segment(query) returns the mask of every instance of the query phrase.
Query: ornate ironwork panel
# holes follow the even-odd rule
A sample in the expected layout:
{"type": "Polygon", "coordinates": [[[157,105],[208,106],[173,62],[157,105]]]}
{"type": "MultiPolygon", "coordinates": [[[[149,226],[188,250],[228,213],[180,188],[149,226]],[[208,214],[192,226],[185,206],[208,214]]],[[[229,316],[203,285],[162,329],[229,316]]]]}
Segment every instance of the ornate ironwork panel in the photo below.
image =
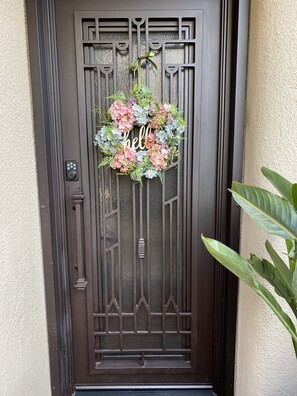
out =
{"type": "Polygon", "coordinates": [[[192,364],[192,353],[196,343],[192,333],[197,331],[193,322],[191,251],[189,238],[191,234],[192,140],[197,121],[194,114],[195,96],[199,82],[199,61],[201,54],[199,39],[201,32],[201,15],[198,11],[194,17],[189,12],[182,16],[163,17],[156,13],[142,13],[140,18],[122,17],[108,18],[101,12],[76,12],[75,21],[78,79],[81,83],[83,100],[79,103],[80,117],[86,120],[86,147],[81,148],[87,157],[90,177],[90,188],[94,259],[92,265],[92,279],[88,279],[91,291],[88,299],[89,355],[90,365],[94,370],[127,367],[163,367],[190,368],[192,364]],[[111,103],[110,95],[119,90],[129,91],[135,82],[129,70],[129,65],[136,57],[149,50],[155,50],[157,70],[152,69],[148,63],[143,70],[143,83],[151,88],[153,95],[159,100],[176,104],[182,111],[187,123],[184,139],[180,145],[181,157],[165,171],[163,183],[156,179],[144,181],[143,186],[133,181],[127,176],[119,176],[113,170],[97,166],[100,159],[93,145],[93,139],[99,122],[94,111],[97,106],[105,112],[111,103]]]}

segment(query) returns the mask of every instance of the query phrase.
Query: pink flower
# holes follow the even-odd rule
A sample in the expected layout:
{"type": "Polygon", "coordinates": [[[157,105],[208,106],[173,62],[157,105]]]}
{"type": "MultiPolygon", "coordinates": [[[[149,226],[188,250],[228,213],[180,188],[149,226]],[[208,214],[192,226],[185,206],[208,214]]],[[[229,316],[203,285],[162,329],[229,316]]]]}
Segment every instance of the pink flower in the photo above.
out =
{"type": "Polygon", "coordinates": [[[130,97],[127,101],[127,106],[131,107],[136,103],[136,99],[134,97],[130,97]]]}
{"type": "Polygon", "coordinates": [[[149,126],[152,129],[160,129],[160,127],[165,121],[165,116],[160,114],[161,113],[157,113],[151,120],[149,126]]]}
{"type": "Polygon", "coordinates": [[[165,145],[154,144],[148,151],[148,154],[151,162],[156,170],[166,169],[167,168],[167,164],[168,158],[170,151],[165,145]]]}
{"type": "Polygon", "coordinates": [[[168,111],[169,111],[170,105],[166,103],[162,104],[160,104],[159,107],[159,113],[163,116],[167,115],[168,111]]]}
{"type": "Polygon", "coordinates": [[[135,164],[136,160],[136,151],[133,149],[126,146],[126,147],[117,153],[114,158],[111,164],[109,165],[114,169],[119,169],[121,173],[122,172],[124,173],[130,170],[133,165],[135,164]]]}
{"type": "Polygon", "coordinates": [[[114,122],[114,126],[119,129],[122,133],[129,132],[133,127],[135,120],[134,113],[132,108],[126,105],[121,101],[120,100],[116,100],[110,107],[109,111],[111,115],[111,117],[114,122]]]}
{"type": "Polygon", "coordinates": [[[153,102],[151,102],[149,106],[149,114],[150,116],[154,116],[156,113],[157,107],[156,109],[156,104],[153,102]]]}
{"type": "Polygon", "coordinates": [[[109,112],[110,110],[111,116],[114,121],[119,119],[120,118],[125,115],[126,111],[126,105],[120,100],[116,100],[110,107],[109,112]]]}
{"type": "Polygon", "coordinates": [[[154,134],[150,132],[145,140],[145,147],[148,149],[152,147],[155,143],[155,136],[154,134]]]}
{"type": "Polygon", "coordinates": [[[172,123],[174,119],[172,115],[173,114],[168,114],[167,117],[167,122],[168,124],[172,124],[172,123]]]}

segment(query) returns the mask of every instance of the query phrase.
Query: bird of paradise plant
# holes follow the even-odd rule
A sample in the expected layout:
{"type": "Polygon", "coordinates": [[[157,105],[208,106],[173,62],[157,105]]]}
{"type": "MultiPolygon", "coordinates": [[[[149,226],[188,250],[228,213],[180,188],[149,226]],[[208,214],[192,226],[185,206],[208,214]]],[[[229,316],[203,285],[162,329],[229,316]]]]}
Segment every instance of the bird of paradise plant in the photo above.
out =
{"type": "Polygon", "coordinates": [[[268,305],[287,330],[292,338],[295,354],[297,359],[297,334],[295,326],[297,315],[297,268],[296,264],[297,258],[297,183],[292,183],[281,175],[263,166],[262,173],[277,190],[280,195],[276,195],[264,189],[236,182],[232,183],[231,193],[238,204],[256,223],[268,233],[285,239],[286,248],[286,263],[273,247],[270,242],[266,241],[265,246],[271,261],[258,257],[252,252],[247,260],[231,249],[218,241],[201,236],[204,244],[211,255],[219,262],[254,290],[268,305]],[[272,285],[276,294],[287,302],[294,316],[293,320],[282,308],[273,294],[265,286],[256,274],[258,274],[272,285]]]}

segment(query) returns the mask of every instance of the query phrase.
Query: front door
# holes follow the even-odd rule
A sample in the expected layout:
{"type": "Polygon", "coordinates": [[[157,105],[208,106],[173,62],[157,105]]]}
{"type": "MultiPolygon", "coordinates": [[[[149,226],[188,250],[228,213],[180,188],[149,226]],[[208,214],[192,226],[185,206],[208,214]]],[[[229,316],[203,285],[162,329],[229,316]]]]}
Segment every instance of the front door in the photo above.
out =
{"type": "Polygon", "coordinates": [[[66,195],[69,269],[71,290],[74,377],[76,386],[95,385],[183,385],[211,387],[213,381],[214,339],[214,268],[212,260],[201,247],[200,234],[215,235],[215,219],[217,170],[221,7],[218,0],[128,1],[98,1],[58,0],[56,4],[57,35],[66,195]],[[147,64],[142,69],[143,84],[151,88],[154,97],[160,101],[174,103],[182,110],[186,123],[186,131],[180,145],[181,156],[164,172],[163,183],[158,179],[146,180],[141,184],[106,167],[97,168],[101,157],[93,143],[99,121],[94,110],[97,106],[103,111],[107,110],[111,102],[110,96],[119,90],[128,92],[136,81],[129,71],[129,63],[149,50],[155,51],[156,71],[147,64]]]}

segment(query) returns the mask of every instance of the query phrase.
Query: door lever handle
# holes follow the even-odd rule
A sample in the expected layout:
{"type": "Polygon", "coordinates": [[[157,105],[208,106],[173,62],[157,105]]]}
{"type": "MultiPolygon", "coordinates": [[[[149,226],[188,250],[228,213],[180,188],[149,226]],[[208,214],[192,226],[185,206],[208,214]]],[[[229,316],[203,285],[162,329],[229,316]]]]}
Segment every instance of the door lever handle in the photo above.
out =
{"type": "Polygon", "coordinates": [[[77,192],[72,195],[72,200],[75,206],[76,220],[76,239],[77,257],[77,261],[78,279],[74,286],[78,290],[85,290],[88,283],[85,278],[84,273],[84,264],[83,243],[82,216],[82,210],[81,210],[83,202],[84,196],[81,192],[77,192]]]}
{"type": "Polygon", "coordinates": [[[144,259],[145,253],[145,245],[144,238],[140,238],[138,244],[138,253],[139,259],[144,259]]]}

